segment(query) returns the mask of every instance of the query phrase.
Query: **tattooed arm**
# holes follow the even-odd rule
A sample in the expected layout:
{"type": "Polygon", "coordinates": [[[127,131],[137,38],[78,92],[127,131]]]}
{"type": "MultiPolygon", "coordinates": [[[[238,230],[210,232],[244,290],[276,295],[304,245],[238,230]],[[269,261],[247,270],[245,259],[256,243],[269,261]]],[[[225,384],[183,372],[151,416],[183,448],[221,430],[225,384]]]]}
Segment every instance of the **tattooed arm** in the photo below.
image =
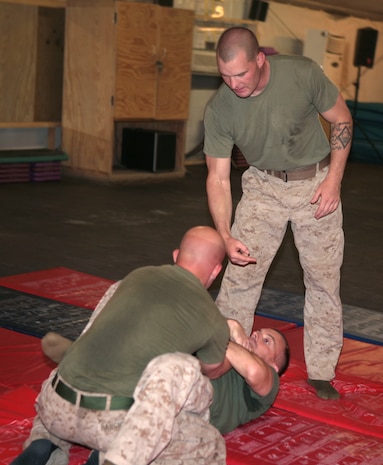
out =
{"type": "Polygon", "coordinates": [[[339,204],[340,198],[341,183],[351,146],[352,138],[353,123],[351,114],[341,94],[339,94],[336,104],[329,110],[320,115],[331,124],[330,140],[331,148],[331,160],[328,174],[324,181],[320,184],[311,201],[312,205],[318,203],[318,207],[315,213],[315,218],[319,219],[335,211],[339,204]]]}

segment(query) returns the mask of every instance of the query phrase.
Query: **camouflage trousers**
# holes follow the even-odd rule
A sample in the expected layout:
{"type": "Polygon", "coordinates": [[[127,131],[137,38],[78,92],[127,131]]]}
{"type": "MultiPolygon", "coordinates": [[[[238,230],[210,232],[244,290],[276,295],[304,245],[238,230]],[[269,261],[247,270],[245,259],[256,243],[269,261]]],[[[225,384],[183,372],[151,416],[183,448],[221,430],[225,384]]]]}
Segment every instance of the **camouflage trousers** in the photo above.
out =
{"type": "Polygon", "coordinates": [[[199,362],[195,357],[186,354],[175,353],[158,356],[149,363],[136,387],[134,394],[135,401],[130,410],[97,411],[83,408],[65,401],[53,390],[52,383],[55,371],[45,383],[37,400],[36,409],[38,413],[28,442],[40,438],[47,438],[67,452],[72,443],[78,443],[100,451],[100,465],[105,459],[116,465],[189,465],[193,464],[210,465],[226,465],[226,452],[224,440],[216,428],[209,424],[209,407],[212,401],[213,389],[209,380],[201,374],[199,362]]]}
{"type": "Polygon", "coordinates": [[[290,222],[304,275],[305,293],[304,320],[304,351],[308,376],[313,379],[330,380],[334,378],[335,372],[343,341],[342,307],[339,294],[340,286],[340,270],[343,260],[344,240],[341,205],[331,214],[318,220],[313,217],[318,206],[310,203],[317,188],[327,175],[328,167],[321,170],[311,179],[287,182],[251,167],[243,174],[242,181],[243,195],[237,207],[231,234],[248,246],[252,256],[258,260],[256,264],[243,267],[229,263],[225,271],[221,288],[216,302],[224,316],[236,319],[242,323],[249,334],[253,325],[255,311],[267,273],[284,237],[288,223],[290,222]]]}

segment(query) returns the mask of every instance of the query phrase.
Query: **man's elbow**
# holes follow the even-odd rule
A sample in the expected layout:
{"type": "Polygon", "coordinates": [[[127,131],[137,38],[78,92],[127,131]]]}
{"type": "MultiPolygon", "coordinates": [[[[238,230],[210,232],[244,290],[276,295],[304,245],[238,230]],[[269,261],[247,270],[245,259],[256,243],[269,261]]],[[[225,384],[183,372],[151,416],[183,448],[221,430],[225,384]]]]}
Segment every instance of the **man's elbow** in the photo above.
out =
{"type": "Polygon", "coordinates": [[[273,387],[273,379],[274,379],[271,367],[269,367],[265,370],[260,370],[257,368],[252,369],[250,368],[246,374],[245,378],[247,383],[252,390],[259,395],[263,397],[269,394],[273,387]]]}
{"type": "Polygon", "coordinates": [[[227,360],[224,360],[223,362],[215,364],[208,364],[201,362],[200,361],[201,369],[202,373],[210,379],[215,379],[221,376],[227,372],[231,367],[231,366],[227,360]]]}

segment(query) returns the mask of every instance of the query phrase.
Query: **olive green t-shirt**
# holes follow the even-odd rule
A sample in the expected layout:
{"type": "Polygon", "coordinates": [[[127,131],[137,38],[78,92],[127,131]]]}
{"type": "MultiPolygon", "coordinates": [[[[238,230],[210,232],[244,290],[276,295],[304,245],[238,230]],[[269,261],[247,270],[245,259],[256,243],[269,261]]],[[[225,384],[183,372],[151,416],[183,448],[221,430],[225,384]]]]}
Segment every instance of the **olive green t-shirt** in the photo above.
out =
{"type": "Polygon", "coordinates": [[[273,370],[274,377],[272,390],[269,394],[263,397],[252,391],[241,375],[232,368],[228,373],[217,379],[211,380],[214,390],[214,399],[210,409],[210,423],[214,425],[222,434],[232,431],[240,425],[259,417],[271,407],[278,393],[280,383],[278,374],[273,370]]]}
{"type": "Polygon", "coordinates": [[[237,145],[249,164],[260,169],[289,170],[315,163],[326,157],[330,151],[329,142],[319,120],[318,113],[322,113],[332,108],[335,104],[339,93],[337,88],[325,75],[320,67],[309,58],[298,56],[274,55],[267,58],[270,64],[270,80],[262,93],[255,97],[240,98],[224,83],[206,106],[204,121],[205,130],[204,153],[212,157],[227,158],[231,156],[233,144],[237,145]]]}
{"type": "Polygon", "coordinates": [[[140,377],[148,362],[158,355],[175,351],[194,354],[205,363],[212,364],[221,362],[224,358],[229,337],[229,331],[226,319],[222,316],[209,293],[195,276],[177,265],[143,267],[134,271],[124,278],[114,294],[86,332],[75,341],[59,366],[59,373],[69,384],[78,389],[91,392],[125,396],[131,396],[140,377]]]}

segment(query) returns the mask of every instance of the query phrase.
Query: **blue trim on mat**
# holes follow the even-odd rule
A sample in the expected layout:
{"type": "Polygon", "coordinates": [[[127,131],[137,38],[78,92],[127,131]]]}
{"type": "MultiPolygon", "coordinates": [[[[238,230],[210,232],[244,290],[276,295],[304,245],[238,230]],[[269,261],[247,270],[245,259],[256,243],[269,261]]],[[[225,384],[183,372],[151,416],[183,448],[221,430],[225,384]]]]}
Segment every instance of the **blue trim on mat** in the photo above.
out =
{"type": "MultiPolygon", "coordinates": [[[[379,312],[349,305],[343,303],[344,336],[353,339],[378,345],[383,345],[383,315],[379,312]]],[[[256,314],[262,316],[276,319],[297,324],[303,326],[303,318],[304,296],[288,292],[272,289],[264,288],[262,292],[260,300],[257,307],[256,314]]]]}

